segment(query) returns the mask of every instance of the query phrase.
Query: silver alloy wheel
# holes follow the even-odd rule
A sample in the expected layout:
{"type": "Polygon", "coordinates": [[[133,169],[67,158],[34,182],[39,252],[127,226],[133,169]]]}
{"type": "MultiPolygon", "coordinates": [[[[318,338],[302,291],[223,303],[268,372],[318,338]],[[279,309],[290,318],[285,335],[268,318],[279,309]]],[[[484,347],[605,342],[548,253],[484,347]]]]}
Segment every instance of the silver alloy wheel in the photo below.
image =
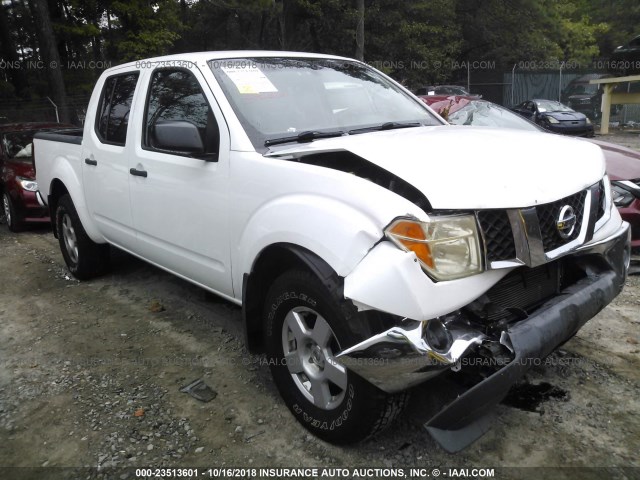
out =
{"type": "Polygon", "coordinates": [[[62,228],[62,234],[67,252],[71,260],[75,264],[77,264],[79,255],[78,254],[77,238],[75,232],[75,230],[73,226],[71,218],[66,212],[63,216],[61,224],[62,228]]]}
{"type": "Polygon", "coordinates": [[[10,205],[8,195],[9,194],[5,193],[3,195],[3,206],[6,222],[9,227],[12,223],[12,221],[10,205]]]}
{"type": "Polygon", "coordinates": [[[334,356],[333,348],[339,348],[334,334],[326,320],[314,310],[304,307],[296,307],[287,313],[284,320],[282,330],[282,344],[286,365],[297,387],[304,396],[317,407],[324,410],[330,410],[336,408],[343,400],[347,386],[347,369],[338,363],[334,356]]]}

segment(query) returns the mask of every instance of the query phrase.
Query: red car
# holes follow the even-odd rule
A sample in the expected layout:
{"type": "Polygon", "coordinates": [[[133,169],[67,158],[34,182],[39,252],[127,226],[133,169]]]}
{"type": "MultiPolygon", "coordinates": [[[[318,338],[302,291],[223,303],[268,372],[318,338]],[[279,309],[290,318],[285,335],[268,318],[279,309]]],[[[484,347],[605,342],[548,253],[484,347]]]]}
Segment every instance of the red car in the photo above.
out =
{"type": "Polygon", "coordinates": [[[2,198],[2,208],[7,225],[12,232],[20,231],[26,223],[36,223],[49,222],[49,213],[39,196],[38,188],[35,178],[35,170],[33,160],[33,137],[36,132],[41,131],[77,128],[72,125],[53,123],[32,122],[34,123],[0,124],[0,194],[2,198]]]}
{"type": "Polygon", "coordinates": [[[617,207],[623,219],[631,224],[632,238],[631,246],[634,251],[640,251],[640,153],[636,151],[623,146],[597,140],[590,140],[602,148],[606,158],[607,166],[607,172],[611,181],[613,202],[617,207]]]}
{"type": "MultiPolygon", "coordinates": [[[[631,245],[634,250],[640,250],[640,152],[615,144],[593,139],[584,139],[601,147],[606,158],[607,170],[612,186],[612,198],[623,219],[631,224],[632,234],[632,240],[631,245]]],[[[451,124],[461,125],[484,126],[542,131],[552,133],[545,129],[499,105],[471,96],[419,96],[422,100],[451,124]]]]}

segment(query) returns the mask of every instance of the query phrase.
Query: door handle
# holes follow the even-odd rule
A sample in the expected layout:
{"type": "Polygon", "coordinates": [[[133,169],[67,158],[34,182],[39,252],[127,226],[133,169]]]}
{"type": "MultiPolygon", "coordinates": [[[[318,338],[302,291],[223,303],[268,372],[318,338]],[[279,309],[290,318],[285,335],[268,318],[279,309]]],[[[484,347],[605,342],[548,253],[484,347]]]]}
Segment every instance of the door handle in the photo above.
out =
{"type": "Polygon", "coordinates": [[[142,170],[138,170],[134,168],[131,168],[130,170],[130,174],[136,176],[145,177],[146,179],[147,175],[147,171],[142,170]]]}
{"type": "Polygon", "coordinates": [[[89,158],[85,158],[84,162],[88,165],[97,166],[98,163],[97,160],[94,160],[89,158]]]}

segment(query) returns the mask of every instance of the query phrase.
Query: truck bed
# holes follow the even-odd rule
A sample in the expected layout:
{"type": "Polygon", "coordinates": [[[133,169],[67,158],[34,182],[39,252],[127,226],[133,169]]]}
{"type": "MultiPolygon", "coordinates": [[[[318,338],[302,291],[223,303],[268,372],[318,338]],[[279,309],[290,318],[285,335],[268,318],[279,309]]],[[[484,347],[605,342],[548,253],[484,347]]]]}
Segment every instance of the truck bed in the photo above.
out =
{"type": "Polygon", "coordinates": [[[35,139],[45,140],[66,143],[76,144],[80,145],[82,141],[83,135],[83,128],[78,128],[76,129],[64,129],[53,131],[43,132],[39,132],[34,135],[35,139]]]}

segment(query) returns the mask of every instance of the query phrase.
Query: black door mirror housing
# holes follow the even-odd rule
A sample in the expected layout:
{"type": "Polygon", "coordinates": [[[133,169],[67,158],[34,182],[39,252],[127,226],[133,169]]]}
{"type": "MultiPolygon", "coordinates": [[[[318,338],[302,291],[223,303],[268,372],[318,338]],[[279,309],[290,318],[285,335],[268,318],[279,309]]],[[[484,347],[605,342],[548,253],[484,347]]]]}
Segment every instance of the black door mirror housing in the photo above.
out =
{"type": "Polygon", "coordinates": [[[197,126],[190,122],[185,120],[162,120],[155,123],[151,133],[151,142],[154,148],[180,153],[194,155],[199,155],[204,154],[205,150],[203,141],[199,130],[197,126]]]}

